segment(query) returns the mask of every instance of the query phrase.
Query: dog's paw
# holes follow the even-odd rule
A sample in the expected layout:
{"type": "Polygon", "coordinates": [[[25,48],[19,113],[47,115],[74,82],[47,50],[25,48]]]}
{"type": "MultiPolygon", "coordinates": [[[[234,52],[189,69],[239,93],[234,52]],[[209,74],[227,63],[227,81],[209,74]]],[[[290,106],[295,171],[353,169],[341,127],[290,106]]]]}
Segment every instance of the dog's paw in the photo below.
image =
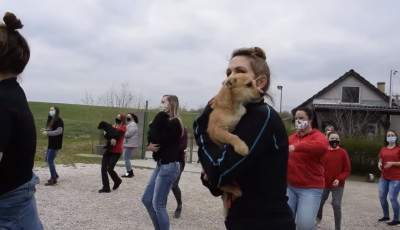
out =
{"type": "Polygon", "coordinates": [[[248,146],[243,142],[242,143],[234,145],[234,148],[235,152],[242,156],[244,156],[248,154],[249,150],[248,146]]]}

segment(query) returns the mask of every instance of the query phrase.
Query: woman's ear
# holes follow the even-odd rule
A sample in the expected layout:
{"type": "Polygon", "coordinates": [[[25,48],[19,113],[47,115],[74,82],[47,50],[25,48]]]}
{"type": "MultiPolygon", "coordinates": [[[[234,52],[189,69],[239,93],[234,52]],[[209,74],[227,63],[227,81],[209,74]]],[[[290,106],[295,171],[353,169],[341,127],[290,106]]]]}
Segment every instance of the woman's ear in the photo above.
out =
{"type": "Polygon", "coordinates": [[[267,86],[268,82],[268,79],[266,75],[260,75],[257,80],[256,83],[257,87],[261,88],[259,89],[263,89],[267,86]]]}

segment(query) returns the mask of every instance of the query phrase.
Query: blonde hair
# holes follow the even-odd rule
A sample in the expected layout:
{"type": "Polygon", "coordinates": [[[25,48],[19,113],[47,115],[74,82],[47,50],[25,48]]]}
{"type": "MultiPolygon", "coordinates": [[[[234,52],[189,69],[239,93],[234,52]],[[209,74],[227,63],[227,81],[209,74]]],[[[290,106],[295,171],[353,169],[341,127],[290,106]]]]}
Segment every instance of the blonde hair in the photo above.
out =
{"type": "Polygon", "coordinates": [[[181,125],[182,130],[183,129],[183,125],[180,117],[180,113],[179,100],[177,96],[175,95],[167,95],[169,94],[165,95],[162,97],[167,97],[167,101],[168,99],[170,109],[169,110],[169,114],[170,118],[177,118],[179,121],[181,125]]]}

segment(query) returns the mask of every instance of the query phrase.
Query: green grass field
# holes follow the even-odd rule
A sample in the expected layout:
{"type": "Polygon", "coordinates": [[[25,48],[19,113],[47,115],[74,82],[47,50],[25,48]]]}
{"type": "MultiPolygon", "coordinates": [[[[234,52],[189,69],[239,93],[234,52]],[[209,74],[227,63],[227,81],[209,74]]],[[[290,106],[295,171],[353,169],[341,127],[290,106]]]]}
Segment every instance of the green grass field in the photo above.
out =
{"type": "MultiPolygon", "coordinates": [[[[97,106],[92,106],[72,104],[51,103],[37,102],[28,102],[34,117],[37,131],[37,148],[35,160],[35,166],[45,166],[45,152],[47,148],[48,137],[40,134],[40,129],[45,127],[48,115],[49,107],[56,106],[60,108],[60,114],[64,122],[64,133],[63,148],[57,156],[54,163],[58,164],[91,163],[100,163],[101,159],[76,156],[79,153],[95,153],[98,144],[102,141],[100,133],[97,127],[98,123],[103,120],[112,123],[117,113],[139,112],[135,109],[117,108],[97,106]]],[[[188,129],[189,133],[192,133],[192,125],[194,120],[199,114],[190,112],[181,114],[182,122],[188,129]]],[[[156,115],[157,110],[147,110],[147,124],[156,115]]],[[[148,133],[146,129],[144,133],[148,133]]]]}

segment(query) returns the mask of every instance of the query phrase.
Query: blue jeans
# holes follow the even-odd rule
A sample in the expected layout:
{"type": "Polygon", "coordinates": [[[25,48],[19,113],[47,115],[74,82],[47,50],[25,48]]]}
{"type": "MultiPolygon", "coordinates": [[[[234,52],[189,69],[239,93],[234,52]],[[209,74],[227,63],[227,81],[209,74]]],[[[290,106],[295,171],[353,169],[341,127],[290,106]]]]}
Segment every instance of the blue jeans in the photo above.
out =
{"type": "Polygon", "coordinates": [[[17,188],[7,193],[0,196],[0,229],[11,229],[42,230],[43,228],[40,221],[37,210],[35,197],[34,195],[36,191],[35,185],[39,183],[39,179],[34,173],[31,180],[17,188]]]}
{"type": "Polygon", "coordinates": [[[291,209],[292,209],[293,215],[296,221],[296,225],[298,230],[313,230],[318,210],[320,205],[323,189],[309,188],[296,188],[289,185],[288,184],[287,189],[288,203],[291,209]]]}
{"type": "Polygon", "coordinates": [[[50,170],[51,178],[53,180],[57,180],[58,176],[58,175],[55,168],[54,160],[58,152],[58,150],[52,149],[48,149],[47,152],[46,157],[46,161],[48,165],[50,170]]]}
{"type": "Polygon", "coordinates": [[[133,151],[133,149],[130,149],[124,148],[123,153],[123,157],[124,159],[127,172],[131,171],[132,170],[132,166],[130,161],[130,157],[133,151]]]}
{"type": "Polygon", "coordinates": [[[142,198],[142,201],[148,212],[152,221],[155,230],[162,230],[169,229],[169,217],[167,212],[166,207],[167,198],[171,188],[173,182],[178,176],[180,171],[180,167],[179,162],[174,162],[162,165],[158,164],[154,170],[150,178],[142,198]]]}
{"type": "Polygon", "coordinates": [[[320,206],[318,211],[317,218],[321,220],[322,218],[323,211],[323,207],[325,203],[329,196],[329,193],[332,192],[332,205],[334,214],[335,226],[335,230],[340,230],[341,228],[341,219],[342,215],[341,214],[341,206],[342,196],[343,198],[344,187],[337,187],[333,188],[326,188],[324,189],[322,194],[320,206]]]}
{"type": "Polygon", "coordinates": [[[389,197],[393,210],[394,214],[393,219],[395,221],[399,221],[399,203],[397,199],[400,189],[400,180],[389,180],[382,178],[380,178],[378,187],[379,191],[379,197],[384,217],[389,217],[389,206],[387,200],[387,195],[389,192],[389,197]]]}

